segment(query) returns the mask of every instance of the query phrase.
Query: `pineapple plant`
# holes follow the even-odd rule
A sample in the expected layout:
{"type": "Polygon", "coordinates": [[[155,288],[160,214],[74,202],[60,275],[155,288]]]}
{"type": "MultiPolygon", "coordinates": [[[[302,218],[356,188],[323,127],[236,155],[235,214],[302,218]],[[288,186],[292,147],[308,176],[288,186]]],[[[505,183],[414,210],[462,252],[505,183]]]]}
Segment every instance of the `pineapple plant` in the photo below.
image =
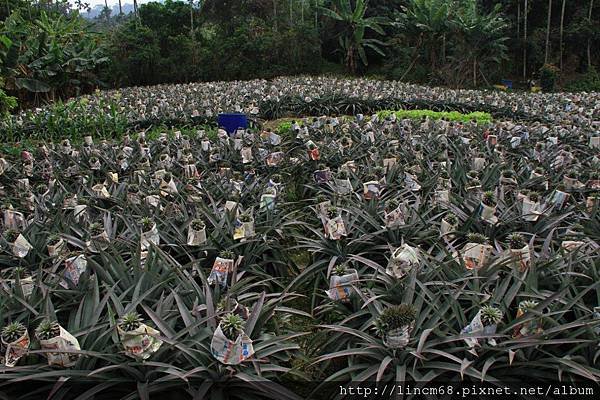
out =
{"type": "Polygon", "coordinates": [[[412,305],[404,304],[399,304],[401,305],[392,306],[385,309],[377,319],[375,323],[377,332],[381,337],[385,337],[389,332],[413,324],[416,318],[416,310],[412,305]]]}
{"type": "Polygon", "coordinates": [[[398,200],[396,199],[391,199],[387,201],[386,200],[384,209],[386,213],[389,213],[395,210],[399,207],[400,204],[398,200]]]}
{"type": "Polygon", "coordinates": [[[200,219],[193,219],[190,225],[193,230],[196,231],[200,231],[204,229],[205,229],[205,222],[200,219]]]}
{"type": "Polygon", "coordinates": [[[480,313],[481,321],[484,327],[490,327],[499,324],[503,318],[503,314],[501,310],[497,308],[492,306],[486,305],[481,308],[480,313]]]}
{"type": "Polygon", "coordinates": [[[7,243],[14,243],[17,239],[21,233],[20,232],[19,230],[15,229],[9,229],[4,232],[3,236],[7,243]]]}
{"type": "Polygon", "coordinates": [[[344,180],[349,178],[349,174],[347,170],[345,169],[340,169],[337,173],[337,179],[344,180]]]}
{"type": "Polygon", "coordinates": [[[232,341],[235,341],[239,335],[243,333],[244,325],[244,320],[238,315],[229,313],[221,318],[220,325],[222,331],[226,338],[232,341]]]}
{"type": "Polygon", "coordinates": [[[252,216],[248,213],[241,213],[239,217],[239,221],[243,223],[249,223],[253,221],[253,220],[252,216]]]}
{"type": "Polygon", "coordinates": [[[527,194],[527,196],[531,202],[537,203],[540,199],[540,196],[538,192],[534,191],[529,191],[527,194]]]}
{"type": "Polygon", "coordinates": [[[226,259],[235,259],[235,253],[229,250],[224,250],[220,251],[218,256],[221,258],[226,259]]]}
{"type": "Polygon", "coordinates": [[[90,224],[89,231],[91,236],[94,237],[101,235],[104,233],[104,228],[103,224],[97,222],[90,224]]]}
{"type": "Polygon", "coordinates": [[[47,240],[47,245],[50,246],[55,246],[60,243],[61,239],[62,240],[60,236],[56,234],[53,234],[49,236],[47,240]]]}
{"type": "Polygon", "coordinates": [[[534,309],[540,304],[536,301],[532,300],[524,300],[518,303],[518,309],[525,313],[530,310],[534,309]]]}
{"type": "Polygon", "coordinates": [[[56,337],[60,336],[60,326],[57,322],[46,319],[46,320],[42,321],[35,330],[35,334],[38,340],[50,340],[56,337]]]}
{"type": "Polygon", "coordinates": [[[126,332],[130,332],[134,331],[140,327],[143,322],[143,320],[140,315],[136,312],[131,311],[125,314],[120,318],[118,322],[118,326],[122,331],[126,332]]]}
{"type": "Polygon", "coordinates": [[[399,349],[403,348],[409,343],[411,333],[414,327],[416,316],[416,309],[411,305],[405,304],[401,304],[396,306],[391,306],[385,309],[375,321],[375,329],[377,334],[382,338],[385,345],[391,349],[399,349]]]}
{"type": "Polygon", "coordinates": [[[487,191],[483,193],[482,199],[482,203],[487,206],[492,207],[496,206],[496,197],[493,191],[487,191]]]}
{"type": "Polygon", "coordinates": [[[140,225],[142,229],[143,232],[148,232],[153,229],[154,225],[153,221],[148,217],[145,217],[140,220],[140,225]]]}
{"type": "Polygon", "coordinates": [[[337,217],[339,213],[338,208],[334,206],[329,206],[327,209],[327,218],[329,219],[333,219],[337,217]]]}
{"type": "Polygon", "coordinates": [[[467,236],[467,241],[471,243],[486,244],[490,241],[489,240],[485,235],[478,233],[469,233],[467,236]]]}
{"type": "Polygon", "coordinates": [[[341,264],[336,266],[335,266],[332,272],[333,272],[334,275],[341,276],[345,275],[348,269],[346,264],[341,264]]]}
{"type": "Polygon", "coordinates": [[[24,335],[27,331],[26,327],[22,323],[18,322],[12,322],[4,327],[1,332],[0,335],[1,338],[4,343],[14,343],[24,335]]]}
{"type": "Polygon", "coordinates": [[[521,233],[514,233],[510,235],[509,234],[508,241],[510,249],[515,249],[513,250],[521,249],[526,245],[525,241],[521,233]]]}
{"type": "Polygon", "coordinates": [[[451,213],[448,213],[444,218],[444,219],[448,224],[452,226],[456,226],[458,223],[458,218],[455,214],[451,213]]]}

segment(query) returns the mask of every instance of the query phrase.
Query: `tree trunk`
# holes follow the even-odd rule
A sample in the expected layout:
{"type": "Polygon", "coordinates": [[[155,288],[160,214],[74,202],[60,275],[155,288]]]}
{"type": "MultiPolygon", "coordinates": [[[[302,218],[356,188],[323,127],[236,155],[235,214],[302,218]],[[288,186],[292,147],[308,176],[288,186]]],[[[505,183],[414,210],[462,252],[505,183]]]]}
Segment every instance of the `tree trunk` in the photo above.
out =
{"type": "Polygon", "coordinates": [[[520,39],[520,29],[521,11],[521,1],[519,0],[517,0],[517,43],[520,39]]]}
{"type": "Polygon", "coordinates": [[[446,34],[443,34],[442,39],[442,65],[445,65],[446,57],[446,34]]]}
{"type": "Polygon", "coordinates": [[[274,31],[277,31],[277,0],[273,0],[273,13],[274,19],[273,17],[274,23],[274,31]]]}
{"type": "Polygon", "coordinates": [[[527,27],[528,5],[528,0],[524,0],[524,33],[523,54],[523,78],[526,79],[527,75],[527,27]]]}
{"type": "Polygon", "coordinates": [[[123,14],[122,7],[122,2],[123,1],[119,0],[118,5],[119,3],[119,15],[122,15],[123,14]]]}
{"type": "Polygon", "coordinates": [[[190,25],[191,23],[190,32],[191,38],[193,39],[194,26],[193,11],[193,0],[189,0],[190,6],[190,25]]]}
{"type": "MultiPolygon", "coordinates": [[[[588,38],[587,49],[587,51],[588,71],[590,70],[592,66],[591,57],[591,38],[588,38]]],[[[588,19],[589,24],[591,25],[592,17],[593,6],[594,0],[590,0],[588,19]]]]}
{"type": "Polygon", "coordinates": [[[545,56],[544,63],[547,64],[549,55],[550,39],[551,16],[552,8],[552,0],[548,0],[548,4],[547,23],[546,39],[545,50],[545,56]]]}
{"type": "Polygon", "coordinates": [[[134,15],[137,19],[138,15],[138,9],[137,0],[133,0],[134,4],[134,15]]]}
{"type": "Polygon", "coordinates": [[[477,61],[475,58],[473,61],[473,85],[475,89],[477,86],[477,61]]]}
{"type": "Polygon", "coordinates": [[[563,67],[563,42],[564,24],[565,8],[566,4],[566,0],[563,0],[562,3],[561,13],[560,26],[560,40],[559,38],[560,46],[560,59],[559,63],[561,72],[561,77],[563,74],[562,75],[563,67]]]}

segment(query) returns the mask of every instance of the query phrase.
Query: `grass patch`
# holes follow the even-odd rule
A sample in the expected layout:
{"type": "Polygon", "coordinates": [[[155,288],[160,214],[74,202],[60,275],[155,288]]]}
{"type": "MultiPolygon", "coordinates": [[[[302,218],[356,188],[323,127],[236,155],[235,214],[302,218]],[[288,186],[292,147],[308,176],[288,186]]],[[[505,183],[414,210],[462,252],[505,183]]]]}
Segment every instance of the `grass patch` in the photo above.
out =
{"type": "Polygon", "coordinates": [[[421,119],[425,117],[436,120],[443,119],[458,122],[466,122],[475,121],[478,123],[488,123],[492,122],[492,115],[486,112],[473,112],[466,114],[457,111],[445,112],[441,112],[429,110],[400,110],[396,111],[388,110],[377,112],[378,118],[383,119],[393,114],[395,114],[398,119],[421,119]]]}

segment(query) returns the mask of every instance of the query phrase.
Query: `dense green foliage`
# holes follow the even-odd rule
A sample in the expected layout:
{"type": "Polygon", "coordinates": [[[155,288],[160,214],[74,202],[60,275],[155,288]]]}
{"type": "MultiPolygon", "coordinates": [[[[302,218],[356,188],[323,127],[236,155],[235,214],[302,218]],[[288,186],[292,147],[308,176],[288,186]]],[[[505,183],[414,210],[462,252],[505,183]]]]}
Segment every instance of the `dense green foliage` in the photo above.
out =
{"type": "Polygon", "coordinates": [[[443,119],[448,121],[467,122],[474,121],[478,123],[491,122],[492,117],[489,113],[481,112],[473,112],[466,114],[461,113],[456,111],[452,112],[439,112],[428,110],[408,110],[392,111],[386,110],[377,113],[380,118],[385,118],[394,113],[398,119],[419,119],[428,118],[434,120],[443,119]]]}
{"type": "Polygon", "coordinates": [[[1,33],[0,70],[8,90],[19,94],[22,99],[37,95],[47,100],[54,100],[58,98],[77,95],[96,87],[99,83],[97,73],[100,67],[108,62],[108,58],[104,57],[98,45],[100,38],[91,31],[88,23],[78,16],[67,16],[42,10],[33,17],[29,16],[25,10],[16,10],[3,23],[1,33]]]}

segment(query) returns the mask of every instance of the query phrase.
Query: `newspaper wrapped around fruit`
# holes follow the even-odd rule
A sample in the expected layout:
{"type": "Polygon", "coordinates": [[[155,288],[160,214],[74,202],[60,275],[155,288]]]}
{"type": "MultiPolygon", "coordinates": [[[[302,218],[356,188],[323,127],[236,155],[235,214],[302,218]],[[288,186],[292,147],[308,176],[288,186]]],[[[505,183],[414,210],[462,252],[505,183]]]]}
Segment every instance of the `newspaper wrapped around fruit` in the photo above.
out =
{"type": "Polygon", "coordinates": [[[403,203],[394,209],[388,212],[384,210],[384,215],[385,225],[387,228],[391,228],[400,226],[405,225],[405,214],[403,208],[403,203]]]}
{"type": "Polygon", "coordinates": [[[206,229],[205,227],[199,230],[194,229],[191,225],[188,227],[187,240],[187,245],[192,246],[198,246],[205,243],[207,239],[206,236],[206,229]]]}
{"type": "Polygon", "coordinates": [[[493,249],[492,245],[470,242],[466,243],[462,250],[462,256],[465,266],[468,270],[479,269],[484,267],[488,262],[488,260],[492,253],[493,249]]]}
{"type": "Polygon", "coordinates": [[[394,250],[387,265],[386,273],[399,279],[410,273],[409,272],[420,265],[418,249],[405,244],[394,250]]]}
{"type": "Polygon", "coordinates": [[[341,215],[339,215],[333,218],[326,218],[324,225],[324,230],[327,237],[332,240],[340,240],[343,236],[347,236],[347,233],[344,221],[341,215]]]}
{"type": "Polygon", "coordinates": [[[40,340],[40,345],[42,350],[51,350],[51,352],[44,353],[48,360],[48,364],[52,366],[69,367],[73,366],[79,358],[79,354],[73,353],[67,353],[66,351],[70,352],[79,351],[81,350],[78,340],[61,326],[60,327],[60,332],[59,336],[46,340],[40,340]]]}
{"type": "Polygon", "coordinates": [[[379,181],[370,181],[363,183],[363,195],[366,200],[377,199],[380,197],[381,193],[381,185],[379,181]]]}
{"type": "Polygon", "coordinates": [[[387,332],[383,341],[384,345],[388,347],[394,349],[401,349],[406,347],[410,341],[410,336],[413,329],[415,325],[405,325],[400,328],[391,330],[392,331],[387,332]]]}
{"type": "Polygon", "coordinates": [[[12,243],[10,243],[11,250],[14,256],[21,258],[26,257],[29,252],[33,247],[22,234],[19,234],[16,240],[12,243]]]}
{"type": "Polygon", "coordinates": [[[252,341],[244,332],[238,335],[235,341],[228,339],[223,332],[220,323],[214,332],[211,343],[211,353],[218,361],[226,365],[237,365],[250,358],[254,353],[252,341]]]}
{"type": "Polygon", "coordinates": [[[228,274],[233,271],[234,263],[234,259],[225,258],[217,257],[214,262],[210,273],[207,280],[210,286],[211,285],[217,284],[224,288],[227,284],[228,274]]]}
{"type": "Polygon", "coordinates": [[[142,251],[146,250],[151,247],[151,244],[158,246],[160,242],[160,238],[158,230],[156,224],[154,223],[151,229],[146,232],[142,232],[141,236],[141,240],[140,242],[142,251]]]}
{"type": "MultiPolygon", "coordinates": [[[[496,323],[485,327],[481,319],[481,309],[475,316],[469,324],[461,330],[461,335],[470,336],[488,335],[492,335],[496,333],[497,327],[496,323]]],[[[479,344],[479,339],[475,338],[465,338],[464,340],[469,348],[473,348],[479,344]]],[[[497,345],[495,339],[491,338],[492,339],[488,339],[488,343],[493,346],[497,345]]]]}
{"type": "Polygon", "coordinates": [[[481,203],[480,202],[480,206],[479,210],[482,221],[483,220],[488,223],[492,224],[496,224],[498,222],[498,218],[499,217],[495,216],[496,208],[495,206],[489,206],[485,204],[481,203]]]}
{"type": "Polygon", "coordinates": [[[59,284],[65,288],[69,288],[69,283],[73,284],[74,286],[78,285],[81,275],[87,270],[87,260],[84,254],[80,254],[67,258],[64,263],[65,266],[63,274],[63,278],[59,284]]]}
{"type": "Polygon", "coordinates": [[[16,340],[10,342],[6,342],[2,337],[2,343],[5,348],[4,365],[8,367],[14,367],[22,357],[28,353],[31,341],[27,330],[25,330],[24,334],[16,340]]]}
{"type": "Polygon", "coordinates": [[[247,221],[243,221],[237,218],[234,224],[234,229],[233,238],[234,240],[251,238],[255,235],[254,224],[254,218],[247,221]]]}
{"type": "Polygon", "coordinates": [[[141,322],[138,328],[130,331],[125,331],[119,327],[117,328],[121,339],[121,343],[127,356],[137,359],[146,360],[160,348],[163,342],[157,336],[161,335],[159,331],[141,322]]]}
{"type": "Polygon", "coordinates": [[[348,301],[355,289],[353,287],[359,280],[358,272],[354,269],[347,269],[344,275],[337,275],[335,274],[330,277],[329,289],[325,291],[328,296],[331,300],[335,300],[348,301]]]}

